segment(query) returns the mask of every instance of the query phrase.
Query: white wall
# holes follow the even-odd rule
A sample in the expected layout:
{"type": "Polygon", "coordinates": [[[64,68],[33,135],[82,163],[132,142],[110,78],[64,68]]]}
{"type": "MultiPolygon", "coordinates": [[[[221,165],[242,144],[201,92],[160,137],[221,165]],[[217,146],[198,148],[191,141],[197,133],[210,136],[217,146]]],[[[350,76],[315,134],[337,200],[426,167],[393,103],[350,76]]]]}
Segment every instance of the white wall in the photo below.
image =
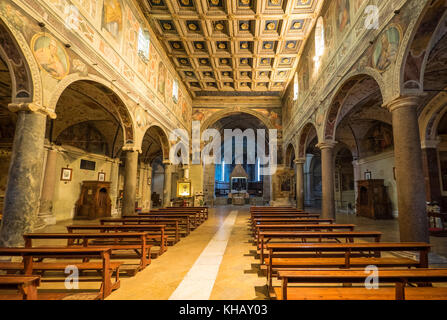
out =
{"type": "Polygon", "coordinates": [[[71,147],[64,147],[66,152],[58,152],[56,163],[56,175],[58,179],[55,184],[55,188],[53,200],[53,213],[57,221],[72,219],[74,215],[76,201],[79,199],[82,181],[93,180],[98,180],[98,173],[102,170],[106,175],[106,181],[110,181],[111,177],[111,171],[112,163],[109,158],[100,155],[88,154],[78,149],[71,147]],[[66,182],[60,180],[61,169],[67,167],[68,164],[68,167],[73,169],[72,174],[72,181],[66,182]],[[94,171],[80,169],[80,165],[81,159],[97,162],[94,171]]]}
{"type": "Polygon", "coordinates": [[[384,184],[387,190],[392,206],[393,215],[397,216],[398,212],[397,205],[397,197],[396,182],[394,179],[394,175],[393,170],[395,161],[394,158],[394,151],[391,151],[376,155],[366,158],[361,159],[357,161],[359,167],[359,171],[360,175],[359,179],[362,180],[364,179],[364,173],[368,171],[372,172],[372,179],[384,179],[384,184]]]}

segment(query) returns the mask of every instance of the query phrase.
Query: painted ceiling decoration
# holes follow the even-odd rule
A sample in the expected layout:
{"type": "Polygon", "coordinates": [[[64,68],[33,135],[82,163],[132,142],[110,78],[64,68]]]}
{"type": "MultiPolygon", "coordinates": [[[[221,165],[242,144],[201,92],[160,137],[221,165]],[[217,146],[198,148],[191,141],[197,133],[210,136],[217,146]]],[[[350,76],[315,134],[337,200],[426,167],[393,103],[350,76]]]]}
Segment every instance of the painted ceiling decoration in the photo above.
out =
{"type": "Polygon", "coordinates": [[[222,95],[229,96],[260,95],[282,95],[288,84],[293,78],[303,46],[319,13],[323,0],[138,0],[141,7],[187,87],[193,96],[222,95]]]}

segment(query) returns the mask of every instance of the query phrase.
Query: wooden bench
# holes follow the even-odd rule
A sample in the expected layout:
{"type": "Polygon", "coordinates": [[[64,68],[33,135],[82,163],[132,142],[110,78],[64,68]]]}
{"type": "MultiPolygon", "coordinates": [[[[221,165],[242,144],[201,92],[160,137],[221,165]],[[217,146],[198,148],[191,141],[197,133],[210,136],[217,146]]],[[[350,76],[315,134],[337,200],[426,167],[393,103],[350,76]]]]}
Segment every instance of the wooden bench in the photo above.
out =
{"type": "MultiPolygon", "coordinates": [[[[175,219],[182,219],[187,226],[187,234],[190,234],[189,233],[200,225],[200,223],[198,223],[197,218],[195,215],[188,214],[160,213],[138,213],[140,214],[136,217],[144,218],[148,218],[175,219]]],[[[126,216],[122,218],[128,218],[133,217],[135,216],[126,216]]]]}
{"type": "Polygon", "coordinates": [[[268,242],[273,239],[283,239],[288,241],[286,242],[297,241],[305,242],[309,239],[315,239],[320,243],[326,240],[334,239],[338,241],[345,238],[346,242],[354,242],[354,239],[366,239],[370,238],[374,240],[374,242],[380,242],[382,234],[381,232],[371,231],[373,232],[357,232],[353,231],[343,232],[298,232],[286,232],[273,232],[266,231],[264,232],[260,232],[259,236],[260,238],[258,249],[260,250],[260,258],[261,264],[264,264],[265,255],[264,251],[268,242]]]}
{"type": "Polygon", "coordinates": [[[321,243],[301,244],[282,243],[278,244],[268,244],[267,248],[269,252],[269,256],[264,260],[267,267],[268,288],[272,288],[272,279],[276,272],[282,269],[301,268],[341,268],[348,269],[357,267],[365,267],[369,265],[374,265],[378,267],[407,267],[428,268],[428,253],[430,249],[430,245],[426,243],[321,243]],[[387,257],[381,257],[381,252],[391,252],[393,251],[415,251],[419,252],[419,260],[415,260],[407,258],[387,257]],[[275,258],[275,254],[280,252],[287,252],[289,256],[293,254],[297,257],[275,258]],[[324,253],[342,253],[344,257],[335,257],[325,256],[324,253]],[[312,254],[304,256],[303,253],[312,254]]]}
{"type": "Polygon", "coordinates": [[[293,213],[263,213],[261,214],[254,214],[250,217],[250,221],[251,220],[258,218],[318,218],[321,216],[318,214],[313,214],[293,213]]]}
{"type": "Polygon", "coordinates": [[[296,224],[334,224],[334,219],[309,218],[305,218],[301,217],[299,218],[259,218],[253,219],[251,226],[253,232],[255,235],[256,230],[256,226],[261,225],[279,224],[283,225],[296,224]]]}
{"type": "Polygon", "coordinates": [[[97,231],[105,233],[106,232],[142,232],[146,233],[146,242],[153,242],[160,247],[158,254],[159,255],[163,254],[167,249],[167,235],[165,235],[165,225],[150,224],[134,225],[126,225],[117,224],[113,225],[74,225],[66,226],[68,232],[71,233],[82,231],[97,231]]]}
{"type": "Polygon", "coordinates": [[[106,247],[112,250],[130,250],[135,251],[140,259],[140,267],[136,270],[125,270],[130,276],[136,273],[131,271],[138,271],[147,267],[150,263],[150,252],[152,246],[146,243],[147,233],[143,232],[103,232],[99,233],[36,233],[24,234],[23,237],[25,241],[25,247],[29,248],[33,248],[33,240],[54,240],[58,239],[63,240],[67,240],[67,246],[70,247],[74,246],[91,247],[106,247]]]}
{"type": "Polygon", "coordinates": [[[189,214],[190,216],[195,218],[197,225],[198,226],[205,221],[206,221],[207,217],[205,213],[201,210],[196,210],[198,209],[192,210],[184,210],[177,208],[163,208],[153,211],[149,212],[152,213],[156,212],[154,213],[164,214],[162,213],[171,214],[189,214]]]}
{"type": "MultiPolygon", "coordinates": [[[[37,300],[37,288],[40,284],[41,281],[40,276],[33,276],[11,275],[0,275],[0,290],[13,290],[18,291],[21,300],[37,300]]],[[[0,294],[0,299],[4,300],[8,299],[10,295],[0,294]]]]}
{"type": "Polygon", "coordinates": [[[447,288],[441,288],[427,287],[427,283],[440,282],[447,282],[447,269],[423,269],[403,269],[397,270],[383,269],[379,269],[378,274],[380,287],[383,284],[394,284],[394,288],[384,287],[369,290],[364,287],[293,287],[287,286],[291,283],[310,284],[354,284],[352,283],[364,284],[370,274],[362,270],[321,270],[315,271],[311,270],[297,271],[278,271],[278,278],[283,282],[281,287],[274,288],[274,294],[278,300],[393,300],[447,300],[447,288]],[[422,286],[414,287],[407,287],[411,284],[422,284],[422,286]]]}
{"type": "MultiPolygon", "coordinates": [[[[129,217],[125,218],[104,218],[100,219],[100,224],[105,225],[110,223],[115,224],[124,224],[122,225],[129,224],[135,225],[146,224],[160,224],[165,225],[165,233],[168,237],[168,243],[173,244],[177,243],[180,239],[180,234],[182,230],[180,230],[179,219],[170,219],[152,218],[129,217]]],[[[185,229],[182,235],[186,233],[185,229]]]]}
{"type": "Polygon", "coordinates": [[[33,275],[34,272],[45,271],[65,271],[67,266],[75,266],[81,271],[88,270],[92,270],[101,272],[102,278],[101,282],[100,295],[102,299],[106,298],[112,291],[120,288],[119,269],[123,262],[110,262],[111,248],[84,248],[62,247],[36,247],[32,248],[0,248],[0,256],[4,256],[8,257],[15,256],[22,256],[23,262],[0,262],[0,270],[15,271],[19,271],[27,275],[33,275]],[[90,259],[99,258],[101,262],[83,262],[79,263],[75,262],[33,262],[34,257],[41,260],[48,258],[62,259],[73,259],[77,258],[84,259],[90,259]],[[111,278],[114,271],[116,276],[113,284],[111,278]]]}
{"type": "Polygon", "coordinates": [[[166,208],[161,208],[156,210],[163,212],[164,211],[183,213],[184,212],[196,212],[202,215],[204,221],[208,219],[208,207],[168,207],[166,208]]]}
{"type": "Polygon", "coordinates": [[[260,238],[259,236],[260,232],[269,231],[312,231],[312,232],[325,230],[329,232],[330,231],[339,230],[354,231],[355,225],[353,224],[259,224],[261,225],[256,225],[255,238],[257,246],[259,246],[260,238]]]}

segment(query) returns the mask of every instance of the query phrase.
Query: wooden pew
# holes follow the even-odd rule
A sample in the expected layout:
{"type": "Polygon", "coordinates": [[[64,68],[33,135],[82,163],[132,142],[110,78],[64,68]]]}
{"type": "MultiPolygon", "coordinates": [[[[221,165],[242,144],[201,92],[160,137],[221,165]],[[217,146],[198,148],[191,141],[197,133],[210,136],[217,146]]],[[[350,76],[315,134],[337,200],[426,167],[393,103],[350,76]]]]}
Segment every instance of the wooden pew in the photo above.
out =
{"type": "MultiPolygon", "coordinates": [[[[187,225],[188,234],[193,230],[197,228],[200,224],[197,219],[197,218],[193,213],[192,215],[187,213],[182,214],[170,213],[138,213],[140,214],[136,217],[147,218],[156,218],[167,219],[165,218],[172,219],[180,219],[184,220],[187,225]]],[[[133,217],[135,216],[125,216],[122,218],[128,218],[133,217]]]]}
{"type": "Polygon", "coordinates": [[[15,271],[20,271],[27,275],[33,275],[34,272],[47,271],[64,271],[67,266],[76,266],[80,271],[87,270],[93,270],[101,272],[102,276],[102,282],[99,297],[103,299],[110,295],[110,293],[120,287],[119,273],[119,269],[123,262],[110,262],[111,248],[84,248],[62,247],[35,247],[33,248],[0,248],[0,256],[4,256],[8,257],[15,256],[21,256],[24,262],[0,262],[0,270],[15,271]],[[83,262],[79,263],[73,262],[34,262],[35,257],[42,260],[48,258],[63,259],[72,259],[76,258],[83,259],[90,259],[99,258],[102,262],[83,262]],[[115,282],[112,284],[111,277],[114,271],[116,275],[115,282]]]}
{"type": "Polygon", "coordinates": [[[208,207],[167,207],[165,208],[160,208],[156,210],[161,211],[180,212],[199,212],[203,217],[204,221],[208,219],[208,207]]]}
{"type": "MultiPolygon", "coordinates": [[[[181,219],[169,219],[153,218],[127,217],[125,218],[100,218],[100,225],[105,225],[110,223],[115,224],[124,224],[122,225],[129,224],[137,225],[144,224],[158,224],[165,225],[165,233],[168,237],[168,243],[175,244],[180,240],[180,232],[181,232],[179,223],[181,219]]],[[[186,234],[186,230],[182,230],[185,231],[181,234],[186,234]]]]}
{"type": "Polygon", "coordinates": [[[302,217],[298,218],[254,218],[251,224],[252,231],[255,232],[256,228],[257,225],[278,224],[323,224],[321,223],[334,224],[334,219],[309,218],[306,217],[302,217]]]}
{"type": "Polygon", "coordinates": [[[267,248],[269,252],[269,256],[265,261],[267,268],[268,286],[272,289],[272,278],[276,272],[282,269],[301,268],[343,268],[347,269],[355,267],[365,267],[369,265],[374,265],[378,267],[409,267],[428,268],[428,253],[431,246],[426,243],[316,243],[302,244],[280,243],[278,244],[268,244],[267,248]],[[381,252],[390,252],[392,251],[415,251],[419,252],[419,261],[407,258],[381,257],[381,252]],[[275,258],[275,254],[280,252],[287,252],[288,256],[295,253],[296,257],[279,258],[275,258]],[[344,257],[330,257],[324,256],[324,253],[342,253],[344,257]],[[312,255],[303,257],[303,252],[312,255]]]}
{"type": "Polygon", "coordinates": [[[447,282],[447,269],[422,269],[379,269],[379,273],[380,289],[369,290],[364,287],[331,287],[327,288],[315,287],[289,287],[288,283],[319,284],[335,283],[340,284],[351,284],[355,283],[364,284],[370,274],[367,273],[363,270],[321,270],[315,271],[311,270],[297,271],[278,271],[278,277],[282,282],[281,288],[274,288],[274,295],[280,300],[393,300],[447,300],[447,288],[437,288],[426,286],[427,283],[438,282],[447,282]],[[414,287],[409,287],[408,284],[424,283],[423,286],[414,287]],[[382,284],[394,284],[394,287],[382,287],[382,284]]]}
{"type": "Polygon", "coordinates": [[[376,242],[380,242],[382,234],[381,232],[372,231],[364,232],[357,232],[353,231],[343,232],[333,232],[329,231],[325,232],[306,232],[294,231],[290,232],[272,231],[267,231],[259,233],[260,239],[258,248],[260,251],[260,257],[261,265],[265,264],[265,253],[264,251],[268,242],[273,239],[280,239],[287,240],[287,242],[298,241],[306,242],[308,238],[309,239],[316,239],[319,244],[325,240],[329,240],[334,239],[338,241],[341,239],[346,239],[346,242],[354,242],[354,239],[372,239],[376,242]]]}
{"type": "Polygon", "coordinates": [[[140,267],[136,270],[126,270],[129,275],[133,275],[135,272],[130,271],[138,271],[147,267],[151,263],[150,252],[152,246],[146,243],[147,237],[147,232],[108,232],[106,233],[102,232],[100,233],[34,233],[24,234],[23,237],[25,241],[25,248],[33,248],[33,240],[53,240],[58,239],[63,240],[67,240],[66,246],[71,247],[77,246],[88,247],[102,247],[110,248],[112,251],[117,250],[127,250],[136,251],[140,259],[140,267]]]}
{"type": "Polygon", "coordinates": [[[204,222],[205,220],[206,222],[206,216],[204,212],[200,210],[194,209],[196,210],[184,210],[176,208],[162,208],[160,209],[155,210],[148,212],[150,213],[165,214],[189,214],[191,218],[192,217],[196,224],[196,226],[198,226],[204,222]]]}
{"type": "Polygon", "coordinates": [[[318,218],[321,216],[318,214],[296,213],[260,213],[258,214],[253,214],[250,219],[251,220],[258,218],[318,218]]]}
{"type": "MultiPolygon", "coordinates": [[[[11,275],[0,275],[0,290],[14,290],[18,291],[20,300],[37,300],[37,288],[41,282],[40,276],[33,276],[11,275]]],[[[0,294],[0,300],[6,300],[16,296],[16,294],[0,294]]]]}
{"type": "Polygon", "coordinates": [[[312,232],[325,230],[328,231],[343,230],[350,231],[354,231],[355,225],[353,224],[261,224],[256,226],[255,236],[256,244],[259,246],[260,239],[259,234],[264,231],[314,231],[312,232]]]}
{"type": "Polygon", "coordinates": [[[68,232],[71,233],[82,231],[97,231],[105,233],[106,232],[142,232],[146,233],[146,241],[151,241],[160,247],[158,255],[163,254],[167,249],[167,237],[164,230],[166,225],[151,224],[133,225],[126,225],[116,224],[114,225],[74,225],[66,226],[68,232]]]}

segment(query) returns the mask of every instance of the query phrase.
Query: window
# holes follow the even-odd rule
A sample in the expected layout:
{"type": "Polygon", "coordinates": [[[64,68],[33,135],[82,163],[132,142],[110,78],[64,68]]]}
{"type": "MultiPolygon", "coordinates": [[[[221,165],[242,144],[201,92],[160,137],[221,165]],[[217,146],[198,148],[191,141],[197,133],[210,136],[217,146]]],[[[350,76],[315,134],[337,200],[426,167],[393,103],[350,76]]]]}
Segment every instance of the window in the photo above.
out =
{"type": "Polygon", "coordinates": [[[178,80],[174,80],[173,85],[173,89],[172,96],[175,103],[178,103],[179,89],[179,85],[178,80]]]}
{"type": "Polygon", "coordinates": [[[138,54],[146,63],[149,59],[149,54],[150,40],[148,32],[141,28],[139,29],[138,40],[138,54]]]}
{"type": "Polygon", "coordinates": [[[315,55],[314,59],[316,67],[316,69],[318,69],[320,65],[320,60],[324,53],[325,47],[325,39],[324,26],[324,22],[322,17],[319,17],[317,21],[315,32],[315,55]]]}
{"type": "Polygon", "coordinates": [[[294,77],[293,95],[293,100],[296,101],[298,100],[299,90],[298,73],[296,73],[294,77]]]}

